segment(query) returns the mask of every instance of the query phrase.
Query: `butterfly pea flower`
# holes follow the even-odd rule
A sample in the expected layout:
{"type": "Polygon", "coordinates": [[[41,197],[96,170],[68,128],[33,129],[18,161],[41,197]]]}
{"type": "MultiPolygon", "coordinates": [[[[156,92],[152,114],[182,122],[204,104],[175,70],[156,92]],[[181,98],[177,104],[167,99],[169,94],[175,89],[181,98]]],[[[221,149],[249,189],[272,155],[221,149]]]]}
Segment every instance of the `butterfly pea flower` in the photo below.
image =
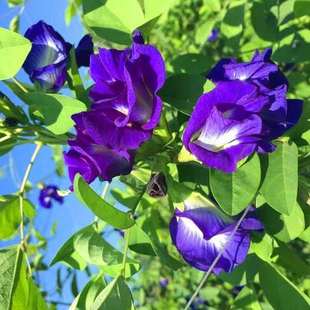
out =
{"type": "Polygon", "coordinates": [[[58,187],[54,185],[47,185],[42,188],[39,195],[39,201],[40,205],[44,208],[50,209],[52,206],[53,201],[55,201],[61,204],[63,203],[63,197],[58,194],[58,187]]]}
{"type": "Polygon", "coordinates": [[[178,251],[186,262],[190,265],[202,271],[207,271],[219,253],[225,249],[221,257],[212,271],[216,274],[223,272],[230,272],[245,260],[250,246],[250,231],[263,229],[261,222],[254,217],[252,212],[244,219],[239,227],[232,237],[231,236],[237,222],[237,218],[232,218],[227,216],[204,198],[196,195],[188,198],[185,202],[183,211],[176,209],[173,217],[170,223],[170,232],[172,240],[178,251]]]}
{"type": "Polygon", "coordinates": [[[208,37],[208,42],[214,42],[218,39],[219,35],[220,32],[218,28],[213,28],[211,31],[210,35],[208,37]]]}
{"type": "Polygon", "coordinates": [[[280,136],[286,131],[296,124],[302,113],[302,100],[294,99],[287,99],[286,97],[289,84],[285,76],[278,66],[271,59],[272,49],[268,48],[261,52],[256,51],[253,56],[250,62],[239,63],[234,59],[222,59],[209,73],[207,77],[216,83],[223,81],[244,81],[252,84],[256,86],[259,93],[265,96],[265,102],[261,102],[260,116],[264,122],[264,127],[265,134],[268,134],[270,139],[274,139],[280,136]]]}
{"type": "MultiPolygon", "coordinates": [[[[90,183],[98,177],[102,180],[107,181],[111,181],[113,177],[123,174],[127,174],[131,171],[133,163],[133,153],[123,150],[117,150],[109,147],[102,142],[100,135],[98,135],[95,128],[88,126],[87,119],[88,112],[84,112],[76,114],[72,117],[76,124],[75,126],[77,133],[76,139],[70,140],[68,142],[70,148],[68,152],[64,153],[65,164],[67,165],[70,179],[73,182],[75,176],[78,172],[84,178],[86,182],[90,183]]],[[[100,126],[100,121],[97,126],[100,126]]]]}
{"type": "MultiPolygon", "coordinates": [[[[39,22],[29,27],[24,36],[32,42],[32,48],[23,66],[24,69],[29,76],[32,82],[37,82],[44,90],[56,92],[63,86],[67,78],[67,68],[69,61],[69,55],[72,44],[66,42],[63,38],[54,28],[43,21],[39,21],[39,22]]],[[[88,66],[90,56],[93,52],[93,43],[91,38],[89,35],[85,35],[79,43],[75,51],[78,66],[88,66]]]]}
{"type": "Polygon", "coordinates": [[[24,69],[30,77],[33,82],[37,82],[43,89],[56,92],[64,85],[67,75],[66,69],[71,45],[65,41],[59,33],[51,26],[42,21],[40,21],[33,25],[26,31],[25,36],[27,38],[32,42],[32,48],[23,66],[24,69]]]}
{"type": "Polygon", "coordinates": [[[167,287],[169,283],[169,279],[167,278],[161,278],[159,282],[160,287],[165,288],[167,287]]]}
{"type": "Polygon", "coordinates": [[[144,43],[143,37],[139,31],[135,31],[132,36],[133,42],[131,47],[123,50],[100,48],[98,54],[92,55],[90,61],[90,76],[95,82],[90,91],[90,97],[93,103],[92,108],[101,120],[102,125],[101,130],[105,132],[104,139],[105,145],[113,145],[114,148],[125,149],[136,149],[145,141],[151,137],[152,131],[157,125],[159,121],[162,108],[162,102],[157,93],[164,83],[165,79],[165,67],[163,59],[160,53],[154,46],[144,43]]]}
{"type": "Polygon", "coordinates": [[[276,65],[270,61],[270,52],[267,50],[260,54],[256,53],[251,62],[240,64],[233,60],[219,62],[211,71],[208,76],[215,84],[215,88],[209,92],[204,94],[199,98],[185,130],[183,140],[184,146],[204,164],[210,167],[229,173],[236,171],[238,162],[255,152],[271,152],[275,150],[272,140],[280,136],[297,123],[302,111],[302,100],[286,99],[287,89],[287,81],[276,65]]]}

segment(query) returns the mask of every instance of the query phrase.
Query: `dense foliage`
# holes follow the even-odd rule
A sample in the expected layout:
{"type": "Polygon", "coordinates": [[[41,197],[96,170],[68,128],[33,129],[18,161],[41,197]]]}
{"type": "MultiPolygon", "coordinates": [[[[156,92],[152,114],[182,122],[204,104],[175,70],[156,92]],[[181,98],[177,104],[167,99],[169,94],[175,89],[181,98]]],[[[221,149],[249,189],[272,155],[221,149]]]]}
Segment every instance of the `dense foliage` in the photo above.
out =
{"type": "MultiPolygon", "coordinates": [[[[0,309],[56,309],[61,306],[37,286],[37,272],[58,265],[56,289],[60,302],[66,280],[71,282],[72,298],[70,309],[305,309],[309,308],[310,242],[310,89],[310,2],[303,0],[164,0],[69,0],[64,19],[68,25],[74,16],[79,16],[87,33],[76,47],[43,20],[31,26],[24,35],[19,34],[19,20],[23,18],[22,11],[11,21],[11,29],[0,28],[0,80],[16,97],[0,93],[0,155],[9,154],[16,145],[33,144],[34,149],[18,192],[0,196],[0,240],[17,239],[16,245],[0,249],[0,309]],[[38,232],[33,224],[40,207],[49,209],[63,203],[68,195],[73,195],[95,215],[93,222],[76,232],[62,245],[51,262],[45,260],[45,249],[49,240],[38,232]],[[31,170],[43,146],[53,148],[56,174],[71,181],[71,187],[61,188],[56,184],[31,183],[31,170]],[[84,272],[88,280],[84,287],[77,289],[77,271],[84,272]],[[22,67],[29,76],[28,83],[20,82],[15,76],[22,67]],[[41,190],[37,201],[30,201],[26,196],[38,186],[41,190]],[[111,244],[109,237],[111,230],[119,232],[119,244],[111,244]],[[95,179],[102,181],[102,193],[97,193],[91,185],[95,179]],[[22,101],[22,105],[14,103],[16,98],[22,101]]],[[[10,5],[22,8],[25,4],[23,0],[8,0],[10,5]]]]}

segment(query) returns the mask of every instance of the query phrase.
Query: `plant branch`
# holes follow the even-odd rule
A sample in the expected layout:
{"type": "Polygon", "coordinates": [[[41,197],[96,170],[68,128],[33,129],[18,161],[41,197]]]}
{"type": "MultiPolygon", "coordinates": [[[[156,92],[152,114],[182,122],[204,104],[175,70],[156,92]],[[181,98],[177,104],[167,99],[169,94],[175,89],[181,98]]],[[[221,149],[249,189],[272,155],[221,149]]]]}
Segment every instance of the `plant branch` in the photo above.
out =
{"type": "Polygon", "coordinates": [[[24,231],[24,203],[23,205],[26,184],[28,179],[35,160],[42,146],[42,143],[38,142],[29,163],[26,169],[19,191],[19,196],[20,216],[20,244],[21,248],[25,254],[26,260],[28,267],[30,275],[31,273],[31,269],[29,261],[26,252],[25,240],[24,231]]]}
{"type": "Polygon", "coordinates": [[[25,93],[28,93],[28,91],[17,79],[13,77],[12,79],[15,84],[25,93]]]}
{"type": "Polygon", "coordinates": [[[225,250],[226,250],[226,246],[229,245],[230,242],[237,231],[248,212],[250,208],[251,207],[247,207],[238,221],[232,232],[230,234],[225,247],[223,247],[214,260],[207,271],[202,278],[196,290],[189,301],[188,302],[184,309],[184,310],[188,310],[190,307],[192,303],[197,296],[210,275],[213,269],[216,265],[222,256],[225,250]]]}
{"type": "Polygon", "coordinates": [[[125,232],[124,241],[125,242],[124,249],[124,253],[122,265],[122,272],[124,279],[126,276],[126,261],[128,252],[129,242],[129,230],[128,228],[125,232]]]}

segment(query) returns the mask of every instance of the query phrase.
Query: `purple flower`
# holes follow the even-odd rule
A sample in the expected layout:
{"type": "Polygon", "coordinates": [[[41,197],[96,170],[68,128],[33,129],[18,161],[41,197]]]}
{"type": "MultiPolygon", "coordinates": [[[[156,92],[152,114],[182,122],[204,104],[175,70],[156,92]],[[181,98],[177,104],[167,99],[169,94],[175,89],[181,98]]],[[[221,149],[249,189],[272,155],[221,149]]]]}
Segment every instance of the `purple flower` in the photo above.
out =
{"type": "Polygon", "coordinates": [[[55,31],[53,27],[40,20],[38,23],[33,25],[26,31],[25,36],[27,38],[32,42],[32,48],[23,66],[24,70],[29,74],[31,80],[38,83],[43,89],[53,91],[58,91],[65,83],[67,75],[66,69],[69,52],[71,45],[66,42],[59,33],[55,31]]]}
{"type": "Polygon", "coordinates": [[[265,50],[262,54],[256,53],[250,63],[238,63],[234,60],[222,60],[211,70],[208,76],[216,85],[213,90],[201,96],[196,105],[186,128],[183,138],[184,145],[192,153],[205,165],[230,173],[236,170],[238,161],[250,155],[254,152],[272,152],[275,148],[271,141],[280,136],[297,122],[302,112],[302,100],[286,99],[287,87],[287,81],[276,65],[270,61],[271,50],[265,50]]]}
{"type": "Polygon", "coordinates": [[[90,115],[88,122],[94,127],[100,117],[102,125],[100,129],[105,132],[104,138],[104,145],[110,145],[117,149],[137,149],[142,143],[150,138],[153,130],[159,122],[162,106],[162,102],[160,98],[157,94],[158,90],[163,86],[165,79],[165,69],[164,62],[159,52],[154,46],[143,43],[143,38],[140,32],[136,31],[133,34],[133,43],[131,47],[124,50],[108,49],[103,48],[99,49],[99,54],[92,55],[90,61],[90,74],[95,83],[91,89],[90,96],[93,101],[92,110],[97,111],[90,115]]]}
{"type": "Polygon", "coordinates": [[[213,28],[209,36],[208,35],[208,40],[209,42],[213,42],[217,40],[219,36],[219,32],[220,32],[218,28],[213,28]]]}
{"type": "Polygon", "coordinates": [[[58,194],[58,187],[54,185],[47,185],[40,191],[39,198],[40,205],[45,208],[49,208],[48,209],[52,207],[52,202],[53,200],[56,201],[61,204],[63,203],[63,197],[58,194]]]}
{"type": "Polygon", "coordinates": [[[224,214],[218,209],[212,205],[203,198],[198,199],[198,197],[190,197],[185,203],[185,210],[181,211],[177,209],[170,223],[170,232],[172,240],[179,252],[187,263],[196,268],[206,272],[220,251],[225,248],[223,254],[213,270],[216,275],[223,271],[229,272],[244,261],[247,255],[250,244],[250,238],[249,231],[263,229],[262,224],[251,214],[244,220],[230,241],[230,236],[235,227],[237,220],[229,217],[224,214]]]}
{"type": "Polygon", "coordinates": [[[85,112],[74,115],[73,118],[76,122],[77,136],[76,140],[69,140],[68,143],[71,147],[69,151],[64,154],[65,163],[68,167],[70,180],[73,181],[76,174],[78,173],[82,175],[86,182],[90,183],[97,177],[105,181],[111,181],[114,176],[124,174],[128,174],[131,170],[133,162],[133,153],[128,151],[112,149],[102,143],[100,136],[97,136],[92,127],[87,127],[83,121],[84,117],[86,117],[89,112],[85,112]]]}
{"type": "Polygon", "coordinates": [[[169,283],[169,279],[167,278],[161,278],[159,282],[160,286],[160,287],[165,288],[167,287],[169,283]]]}
{"type": "Polygon", "coordinates": [[[94,47],[93,42],[91,36],[87,34],[81,39],[75,51],[76,55],[76,59],[78,67],[79,67],[83,66],[88,67],[90,63],[90,59],[91,53],[92,55],[94,51],[94,47]]]}

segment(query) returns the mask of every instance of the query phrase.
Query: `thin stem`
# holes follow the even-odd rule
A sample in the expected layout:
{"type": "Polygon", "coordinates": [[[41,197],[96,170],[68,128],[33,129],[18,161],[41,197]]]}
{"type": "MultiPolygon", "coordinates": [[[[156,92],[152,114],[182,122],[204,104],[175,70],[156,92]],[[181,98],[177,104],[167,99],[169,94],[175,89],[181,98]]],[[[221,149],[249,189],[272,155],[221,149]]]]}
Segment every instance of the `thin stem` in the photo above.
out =
{"type": "Polygon", "coordinates": [[[26,252],[25,240],[24,231],[24,204],[23,206],[26,183],[28,179],[35,160],[42,146],[42,143],[38,142],[29,163],[27,167],[20,187],[19,192],[19,196],[20,216],[20,242],[21,248],[25,254],[26,260],[28,267],[30,275],[31,273],[31,269],[29,261],[26,252]]]}
{"type": "Polygon", "coordinates": [[[125,232],[124,241],[125,242],[124,249],[124,253],[122,265],[122,273],[125,279],[126,275],[126,261],[128,252],[129,242],[129,230],[128,228],[125,232]]]}
{"type": "Polygon", "coordinates": [[[10,134],[8,134],[0,138],[0,143],[4,142],[4,141],[8,140],[13,136],[10,134]]]}
{"type": "Polygon", "coordinates": [[[12,79],[15,84],[25,93],[28,93],[28,91],[18,80],[13,77],[12,79]]]}
{"type": "MultiPolygon", "coordinates": [[[[188,310],[194,300],[197,296],[210,275],[213,269],[216,265],[222,256],[224,252],[226,248],[227,247],[223,247],[214,260],[207,271],[202,278],[196,290],[189,301],[188,302],[184,309],[184,310],[188,310]]],[[[251,207],[247,207],[244,212],[242,216],[241,216],[233,230],[229,236],[229,237],[226,243],[226,246],[229,245],[229,244],[248,212],[250,208],[251,207]]]]}
{"type": "Polygon", "coordinates": [[[101,198],[104,199],[105,199],[105,197],[108,191],[110,184],[110,182],[106,182],[106,184],[104,186],[101,194],[101,198]]]}

